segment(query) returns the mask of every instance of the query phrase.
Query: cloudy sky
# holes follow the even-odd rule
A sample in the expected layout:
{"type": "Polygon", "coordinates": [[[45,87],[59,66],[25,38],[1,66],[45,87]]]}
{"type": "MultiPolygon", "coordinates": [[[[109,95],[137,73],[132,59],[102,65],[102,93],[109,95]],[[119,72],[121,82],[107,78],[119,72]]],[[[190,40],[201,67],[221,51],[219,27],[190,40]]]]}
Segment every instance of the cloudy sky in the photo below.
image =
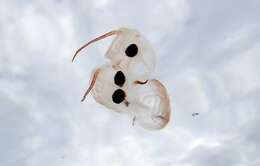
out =
{"type": "Polygon", "coordinates": [[[260,140],[260,40],[260,0],[220,0],[216,1],[198,0],[169,0],[159,1],[155,0],[131,1],[101,0],[77,0],[73,1],[65,0],[12,0],[8,1],[0,0],[0,166],[116,166],[229,166],[260,166],[260,140]],[[159,79],[167,87],[171,100],[172,109],[171,122],[161,131],[147,131],[138,126],[131,127],[131,120],[127,116],[115,113],[96,103],[90,95],[83,104],[80,100],[88,82],[92,69],[107,62],[104,55],[112,39],[105,40],[92,46],[82,53],[82,57],[72,64],[71,59],[75,50],[83,43],[92,38],[103,33],[121,27],[128,27],[137,29],[152,43],[157,55],[157,65],[153,77],[159,79]],[[195,112],[200,114],[195,117],[191,116],[195,112]]]}

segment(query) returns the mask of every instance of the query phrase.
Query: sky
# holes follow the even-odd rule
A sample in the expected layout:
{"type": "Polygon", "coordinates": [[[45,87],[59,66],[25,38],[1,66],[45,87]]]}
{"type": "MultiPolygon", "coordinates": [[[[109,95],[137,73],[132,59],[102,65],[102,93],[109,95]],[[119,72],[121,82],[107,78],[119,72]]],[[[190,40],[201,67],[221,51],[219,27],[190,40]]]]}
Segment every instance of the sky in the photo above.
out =
{"type": "Polygon", "coordinates": [[[98,0],[77,0],[73,1],[65,0],[12,0],[8,1],[0,0],[0,166],[7,166],[118,166],[209,166],[260,166],[260,140],[260,68],[260,0],[220,0],[216,1],[196,0],[164,0],[160,1],[152,0],[134,1],[98,0]],[[81,57],[72,65],[71,59],[76,49],[91,38],[121,27],[127,27],[139,30],[141,34],[149,40],[156,53],[156,68],[152,77],[161,81],[166,87],[170,96],[172,111],[171,120],[163,130],[153,131],[146,130],[137,125],[133,127],[128,116],[116,113],[95,102],[89,95],[84,103],[80,102],[90,77],[92,69],[109,62],[104,56],[113,38],[97,43],[81,53],[81,57]],[[197,112],[198,116],[191,115],[197,112]]]}

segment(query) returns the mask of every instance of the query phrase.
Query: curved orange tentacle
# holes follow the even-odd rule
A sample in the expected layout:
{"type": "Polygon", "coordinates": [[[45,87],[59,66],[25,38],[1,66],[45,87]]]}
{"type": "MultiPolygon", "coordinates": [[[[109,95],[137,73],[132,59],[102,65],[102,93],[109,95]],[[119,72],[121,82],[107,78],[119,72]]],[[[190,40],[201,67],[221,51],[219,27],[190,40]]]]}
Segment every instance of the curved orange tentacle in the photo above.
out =
{"type": "Polygon", "coordinates": [[[97,69],[94,74],[90,84],[82,99],[81,100],[82,103],[84,101],[86,97],[92,89],[94,86],[98,75],[100,71],[100,69],[97,69]]]}
{"type": "Polygon", "coordinates": [[[79,52],[86,47],[92,43],[93,43],[100,40],[110,36],[113,35],[115,35],[119,33],[121,31],[115,30],[108,32],[98,37],[93,39],[82,46],[76,51],[72,59],[72,63],[73,62],[79,52]]]}

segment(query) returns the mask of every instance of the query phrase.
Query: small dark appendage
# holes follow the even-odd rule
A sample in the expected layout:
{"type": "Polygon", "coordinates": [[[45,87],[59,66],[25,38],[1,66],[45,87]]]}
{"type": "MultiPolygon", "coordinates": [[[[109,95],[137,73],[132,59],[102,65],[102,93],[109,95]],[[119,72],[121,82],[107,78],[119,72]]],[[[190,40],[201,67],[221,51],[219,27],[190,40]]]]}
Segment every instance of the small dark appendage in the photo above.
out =
{"type": "Polygon", "coordinates": [[[132,122],[132,126],[134,126],[136,118],[136,117],[135,115],[132,122]]]}
{"type": "Polygon", "coordinates": [[[192,116],[196,116],[200,114],[199,113],[192,113],[192,116]]]}
{"type": "Polygon", "coordinates": [[[130,104],[131,103],[125,100],[125,102],[124,102],[127,108],[130,104]]]}

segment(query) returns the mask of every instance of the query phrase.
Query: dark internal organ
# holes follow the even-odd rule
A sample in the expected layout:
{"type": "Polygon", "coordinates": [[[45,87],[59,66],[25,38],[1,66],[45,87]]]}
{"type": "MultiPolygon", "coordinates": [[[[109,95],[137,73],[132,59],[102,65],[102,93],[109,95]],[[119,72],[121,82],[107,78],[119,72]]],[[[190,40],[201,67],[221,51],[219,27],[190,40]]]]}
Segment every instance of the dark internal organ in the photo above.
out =
{"type": "Polygon", "coordinates": [[[125,52],[126,56],[131,57],[132,57],[136,56],[138,52],[138,48],[136,44],[131,44],[126,48],[125,52]]]}
{"type": "Polygon", "coordinates": [[[121,89],[117,89],[117,91],[116,89],[112,95],[112,101],[117,104],[119,104],[123,102],[124,101],[126,96],[125,92],[121,89]]]}
{"type": "Polygon", "coordinates": [[[115,75],[114,78],[114,83],[119,86],[122,87],[124,84],[126,80],[124,73],[122,71],[118,71],[115,75]]]}

